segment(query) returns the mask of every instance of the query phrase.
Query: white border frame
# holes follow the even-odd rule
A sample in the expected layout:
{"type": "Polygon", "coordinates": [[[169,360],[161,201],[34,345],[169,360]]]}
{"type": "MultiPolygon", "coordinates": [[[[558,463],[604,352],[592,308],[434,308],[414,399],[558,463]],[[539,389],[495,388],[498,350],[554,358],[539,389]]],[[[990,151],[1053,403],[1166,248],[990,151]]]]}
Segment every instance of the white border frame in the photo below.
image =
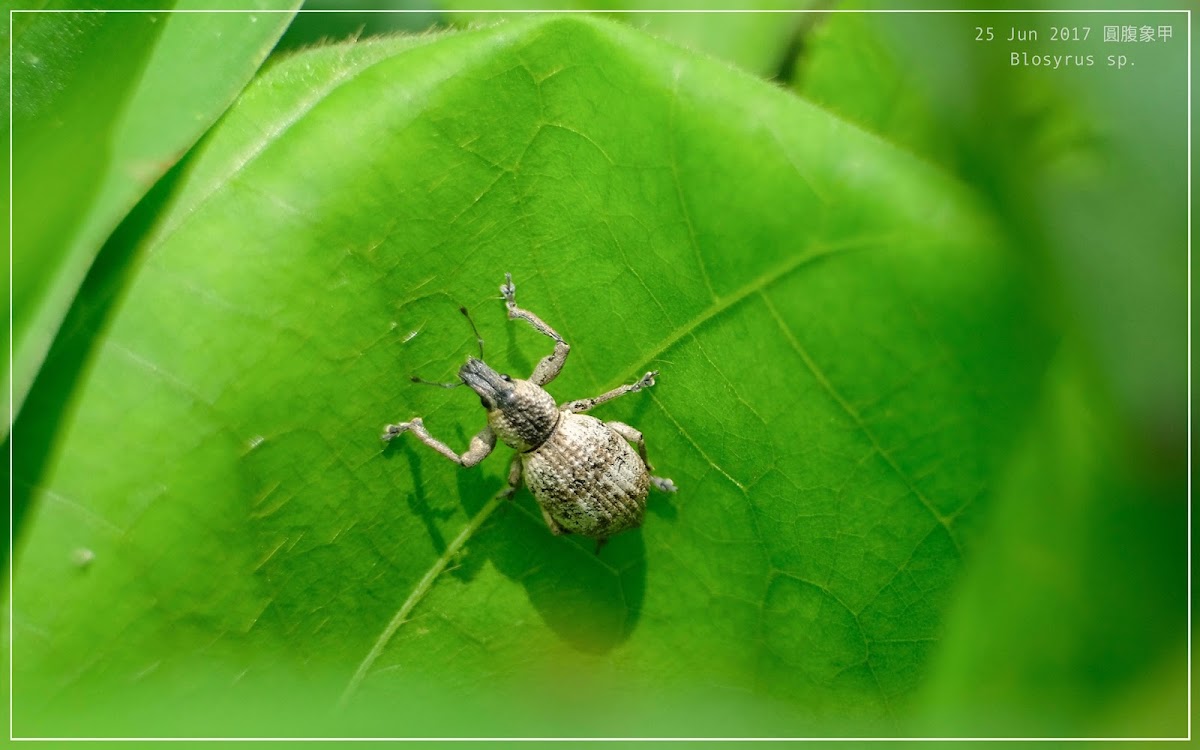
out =
{"type": "MultiPolygon", "coordinates": [[[[1008,10],[956,8],[941,10],[856,10],[837,8],[806,10],[678,10],[554,10],[548,7],[530,11],[510,10],[459,10],[454,13],[507,14],[523,13],[586,14],[748,13],[761,14],[841,13],[1014,13],[1112,13],[1184,13],[1187,18],[1187,154],[1188,350],[1188,636],[1188,737],[13,737],[13,685],[13,563],[16,558],[14,535],[12,426],[14,419],[12,378],[8,379],[8,609],[8,739],[12,742],[433,742],[545,743],[550,742],[992,742],[1188,742],[1192,737],[1192,11],[1157,8],[1137,10],[1093,10],[1040,8],[1036,10],[1008,10]]],[[[243,10],[236,8],[165,10],[121,8],[106,11],[101,8],[30,10],[12,7],[8,14],[8,372],[13,372],[12,321],[12,166],[13,16],[17,13],[249,13],[253,14],[350,13],[442,13],[450,11],[412,7],[407,10],[364,10],[357,8],[322,8],[315,10],[243,10]]]]}

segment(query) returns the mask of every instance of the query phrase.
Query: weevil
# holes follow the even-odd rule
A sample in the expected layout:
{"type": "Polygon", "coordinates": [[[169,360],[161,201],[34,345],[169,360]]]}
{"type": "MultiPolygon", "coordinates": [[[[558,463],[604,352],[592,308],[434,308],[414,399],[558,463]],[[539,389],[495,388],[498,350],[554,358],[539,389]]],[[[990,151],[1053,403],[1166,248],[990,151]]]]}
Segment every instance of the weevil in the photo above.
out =
{"type": "Polygon", "coordinates": [[[475,330],[481,357],[469,357],[457,373],[461,383],[433,384],[448,387],[466,384],[479,396],[488,424],[470,440],[468,449],[460,455],[428,432],[420,417],[385,426],[382,439],[388,442],[407,432],[448,459],[465,468],[474,467],[490,454],[498,439],[517,451],[509,466],[507,485],[500,495],[511,499],[523,480],[540,507],[547,526],[554,535],[577,534],[596,539],[599,545],[616,533],[642,525],[649,487],[670,493],[678,489],[671,479],[652,475],[643,434],[628,424],[603,421],[583,413],[621,396],[654,386],[658,371],[649,371],[638,380],[593,397],[557,404],[544,387],[560,374],[571,348],[562,336],[535,314],[517,306],[511,273],[500,288],[510,320],[522,320],[554,341],[554,351],[540,360],[527,380],[496,372],[483,361],[482,340],[475,330]]]}

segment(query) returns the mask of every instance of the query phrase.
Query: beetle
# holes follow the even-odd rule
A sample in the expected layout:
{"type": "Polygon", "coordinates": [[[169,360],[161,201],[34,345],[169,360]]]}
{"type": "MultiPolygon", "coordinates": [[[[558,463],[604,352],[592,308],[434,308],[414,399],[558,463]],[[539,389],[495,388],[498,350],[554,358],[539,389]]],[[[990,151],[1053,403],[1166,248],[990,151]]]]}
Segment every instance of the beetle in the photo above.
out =
{"type": "Polygon", "coordinates": [[[490,454],[498,439],[518,451],[510,463],[506,488],[499,494],[510,499],[523,479],[540,507],[547,526],[554,535],[575,534],[596,539],[599,546],[611,535],[642,525],[649,487],[672,494],[678,489],[671,479],[652,475],[643,434],[626,423],[603,421],[583,413],[621,396],[654,386],[658,371],[649,371],[636,381],[594,397],[558,404],[544,388],[561,372],[571,347],[558,333],[535,314],[517,306],[511,273],[506,275],[501,290],[510,320],[520,319],[554,341],[554,351],[539,361],[529,379],[519,379],[497,372],[484,362],[479,333],[480,358],[470,357],[457,373],[461,383],[434,384],[449,387],[465,384],[477,394],[487,414],[487,425],[471,439],[467,450],[460,455],[428,432],[420,417],[385,426],[381,439],[388,442],[409,431],[421,442],[462,467],[474,467],[490,454]]]}

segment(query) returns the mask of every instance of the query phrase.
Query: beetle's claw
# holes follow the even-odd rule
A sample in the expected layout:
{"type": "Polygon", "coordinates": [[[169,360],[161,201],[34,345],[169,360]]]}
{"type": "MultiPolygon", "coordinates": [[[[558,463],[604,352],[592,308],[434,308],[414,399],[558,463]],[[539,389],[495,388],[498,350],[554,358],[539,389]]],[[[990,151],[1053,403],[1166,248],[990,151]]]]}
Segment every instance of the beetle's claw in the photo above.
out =
{"type": "Polygon", "coordinates": [[[648,372],[642,377],[638,384],[639,388],[645,388],[655,386],[655,377],[660,373],[657,370],[648,372]]]}
{"type": "Polygon", "coordinates": [[[678,491],[678,487],[671,479],[663,477],[655,477],[651,476],[650,480],[653,486],[660,491],[665,493],[672,494],[678,491]]]}
{"type": "Polygon", "coordinates": [[[501,285],[500,290],[506,301],[511,304],[515,304],[515,286],[512,280],[512,273],[505,273],[505,283],[501,285]]]}
{"type": "Polygon", "coordinates": [[[384,442],[389,442],[400,435],[421,424],[421,418],[414,418],[412,421],[395,424],[389,424],[385,426],[381,438],[384,442]]]}

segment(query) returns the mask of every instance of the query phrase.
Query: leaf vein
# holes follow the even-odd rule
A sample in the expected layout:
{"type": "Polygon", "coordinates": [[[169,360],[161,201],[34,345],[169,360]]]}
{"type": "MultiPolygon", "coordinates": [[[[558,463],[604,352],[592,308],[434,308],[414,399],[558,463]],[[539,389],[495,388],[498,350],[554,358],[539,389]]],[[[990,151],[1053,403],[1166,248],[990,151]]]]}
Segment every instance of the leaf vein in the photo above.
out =
{"type": "Polygon", "coordinates": [[[886,238],[865,238],[857,241],[827,245],[817,245],[809,252],[799,254],[761,274],[727,297],[714,299],[714,303],[674,331],[664,339],[657,349],[630,370],[624,382],[634,378],[676,345],[685,337],[691,334],[721,314],[745,301],[753,295],[769,288],[798,270],[826,257],[851,250],[869,248],[884,242],[886,238]]]}
{"type": "Polygon", "coordinates": [[[437,579],[470,538],[504,500],[503,495],[497,494],[490,499],[470,520],[447,546],[420,580],[385,627],[361,662],[342,693],[339,705],[345,705],[364,680],[373,665],[400,627],[407,622],[412,611],[428,593],[437,579]]]}
{"type": "Polygon", "coordinates": [[[961,558],[962,554],[961,545],[953,529],[950,518],[941,514],[930,500],[916,485],[910,476],[903,470],[856,410],[834,387],[825,374],[801,344],[769,298],[764,292],[760,292],[760,296],[786,339],[818,383],[869,440],[872,446],[936,521],[945,528],[961,558]]]}
{"type": "Polygon", "coordinates": [[[678,98],[679,75],[676,75],[673,82],[673,88],[670,99],[671,103],[667,128],[669,140],[669,150],[671,172],[679,209],[688,232],[691,248],[710,298],[715,302],[718,298],[709,273],[704,262],[693,220],[684,196],[678,161],[678,152],[675,135],[675,120],[678,98]]]}
{"type": "Polygon", "coordinates": [[[651,392],[651,397],[671,423],[675,426],[679,433],[700,455],[709,465],[735,486],[745,495],[747,492],[746,487],[718,464],[705,452],[703,448],[684,428],[657,398],[651,392]]]}

